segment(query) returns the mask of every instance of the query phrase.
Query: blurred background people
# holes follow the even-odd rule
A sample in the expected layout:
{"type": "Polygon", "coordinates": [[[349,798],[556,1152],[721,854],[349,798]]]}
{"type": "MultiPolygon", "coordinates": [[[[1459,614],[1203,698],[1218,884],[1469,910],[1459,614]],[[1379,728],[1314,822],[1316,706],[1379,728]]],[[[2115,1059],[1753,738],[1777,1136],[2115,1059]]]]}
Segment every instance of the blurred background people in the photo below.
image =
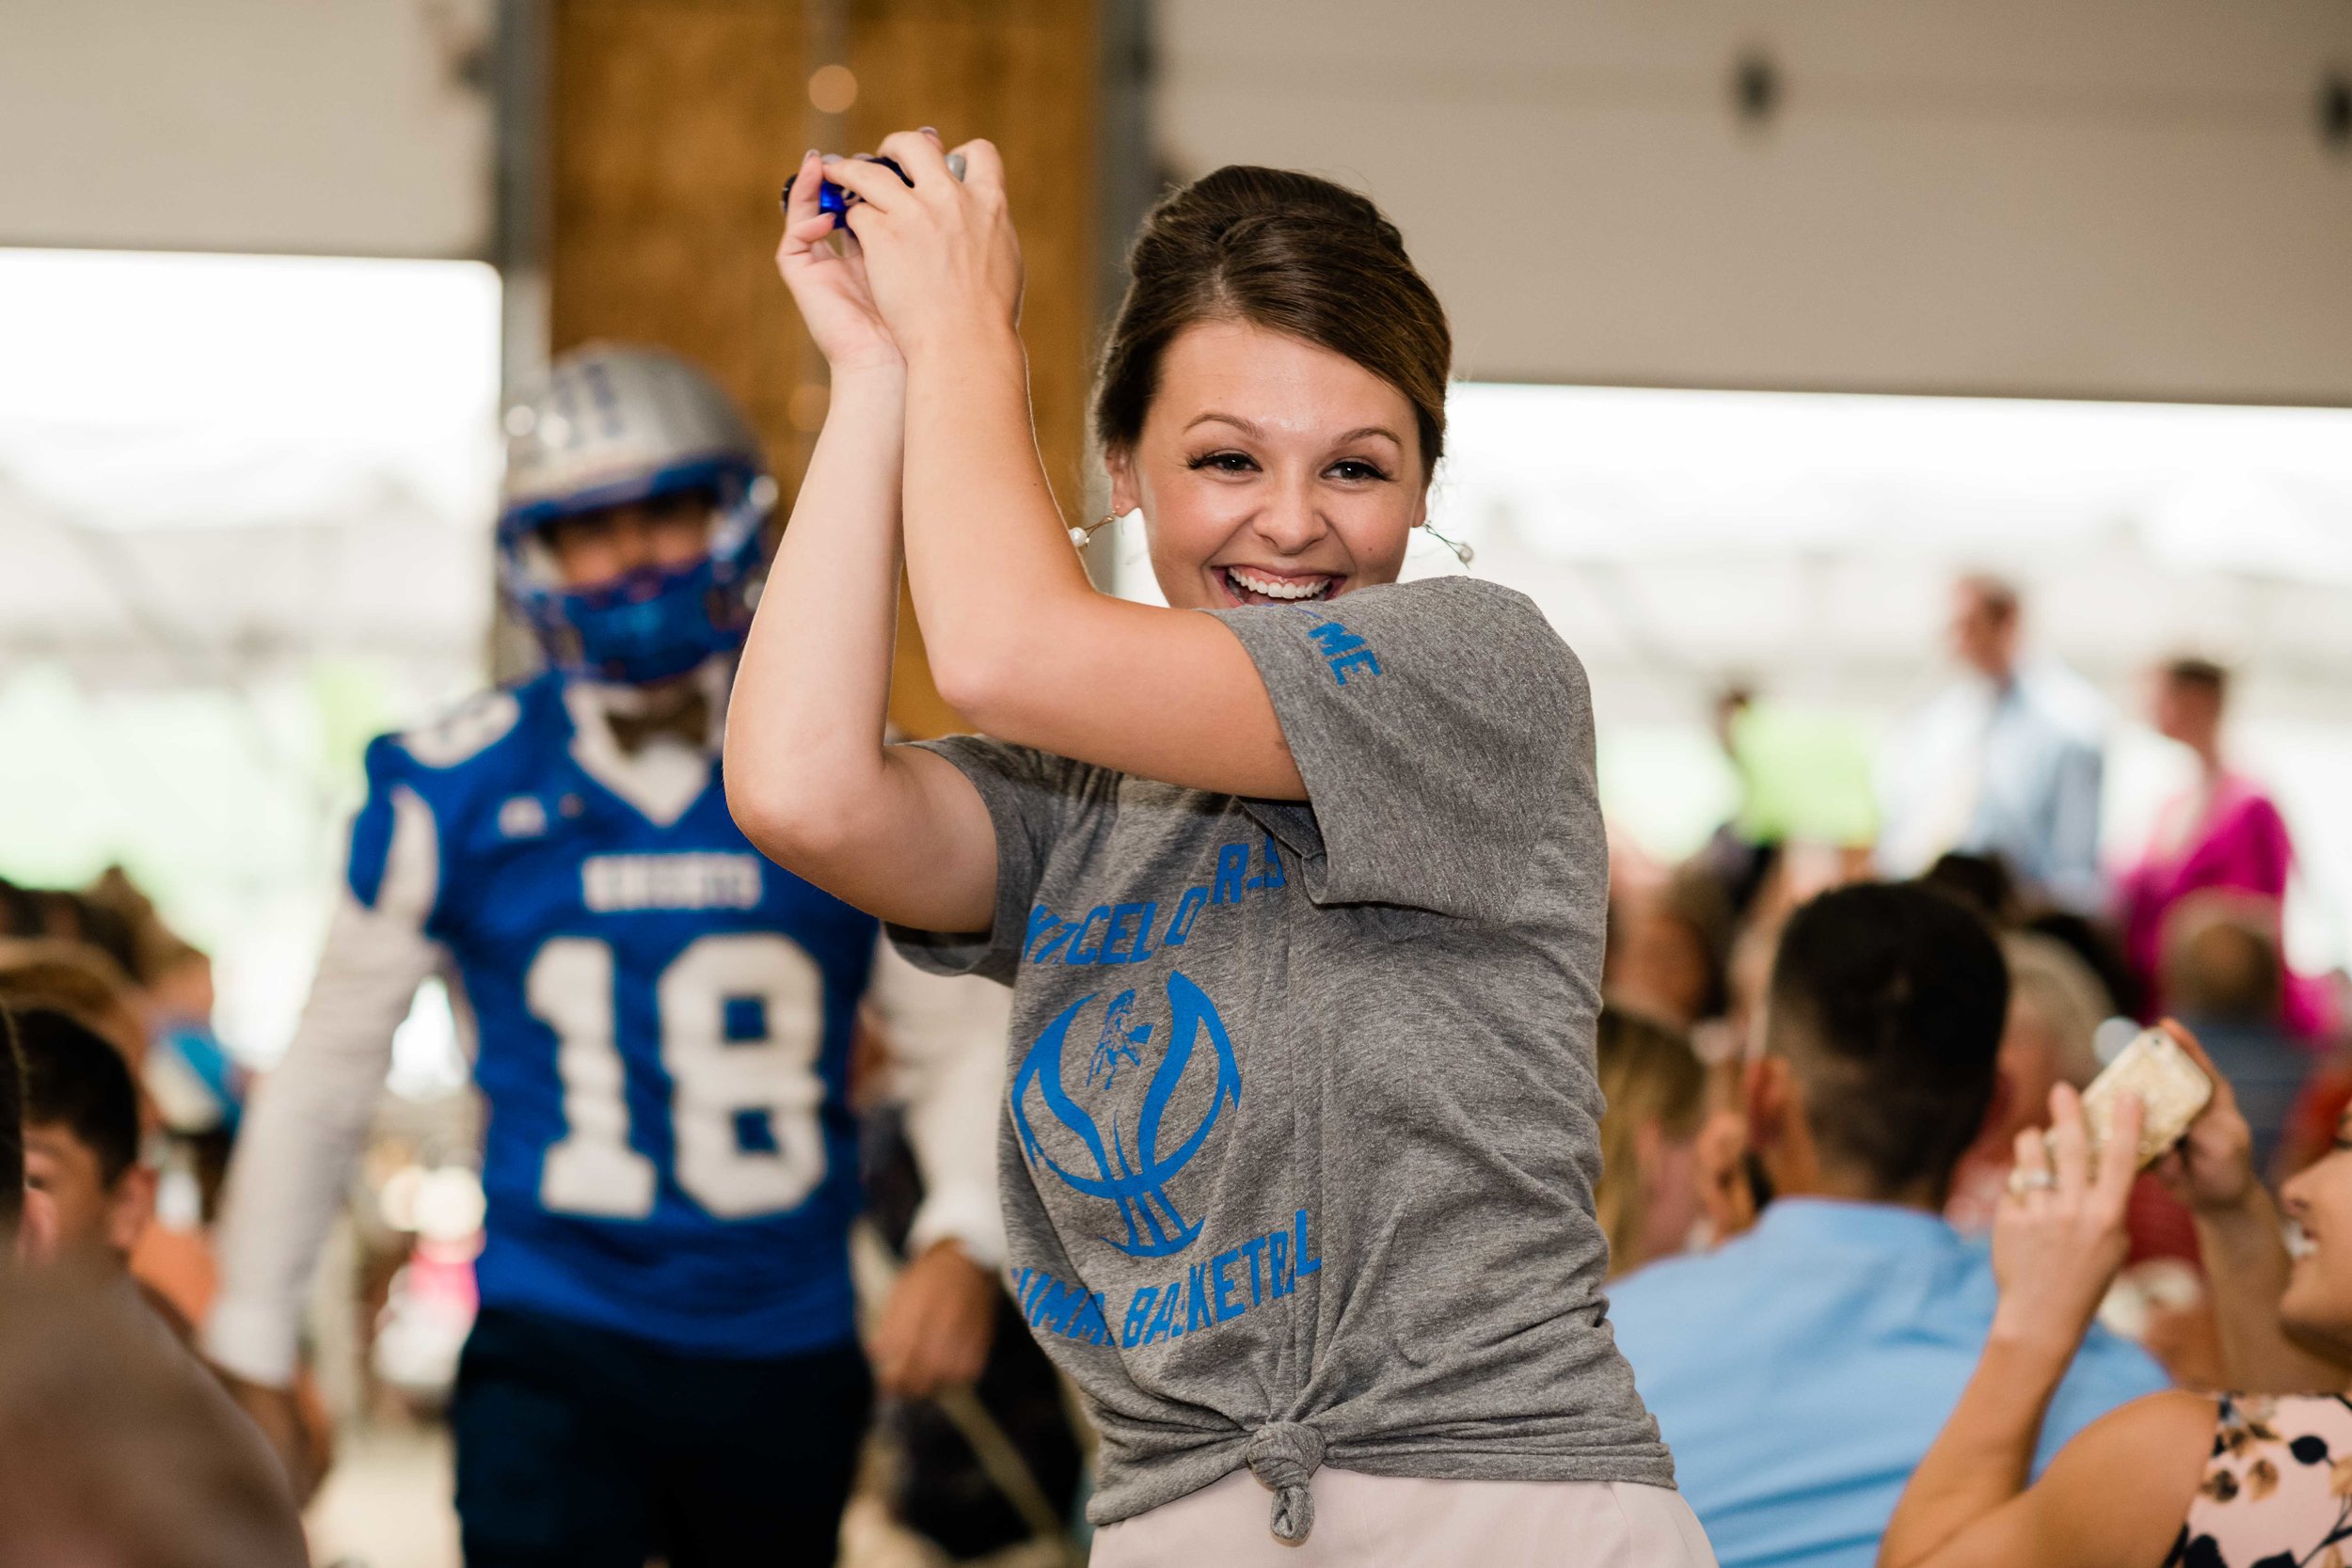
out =
{"type": "MultiPolygon", "coordinates": [[[[142,1129],[137,1090],[127,1064],[111,1044],[64,1012],[36,1008],[13,1013],[24,1074],[24,1129],[27,1184],[47,1196],[56,1212],[57,1259],[113,1288],[130,1289],[130,1259],[152,1218],[156,1174],[141,1162],[142,1129]]],[[[167,1302],[162,1305],[173,1332],[184,1339],[193,1330],[167,1302]]]]}
{"type": "Polygon", "coordinates": [[[1702,1223],[1726,1229],[1729,1216],[1709,1210],[1712,1184],[1702,1144],[1710,1115],[1708,1074],[1682,1033],[1613,1003],[1601,1008],[1596,1053],[1605,1107],[1600,1129],[1602,1173],[1595,1193],[1595,1211],[1609,1242],[1612,1277],[1692,1245],[1702,1223]]]}
{"type": "MultiPolygon", "coordinates": [[[[2145,987],[2147,1016],[2180,1009],[2162,983],[2168,922],[2181,901],[2204,891],[2236,891],[2265,902],[2272,914],[2272,943],[2280,944],[2279,917],[2295,864],[2294,845],[2281,814],[2260,782],[2228,763],[2222,744],[2231,677],[2225,667],[2206,659],[2182,657],[2166,662],[2152,678],[2151,720],[2157,732],[2193,754],[2197,772],[2191,786],[2164,803],[2140,855],[2117,876],[2116,901],[2126,954],[2145,987]]],[[[2321,1040],[2337,1023],[2335,1001],[2322,983],[2289,974],[2272,1006],[2279,1021],[2298,1037],[2321,1040]]]]}
{"type": "MultiPolygon", "coordinates": [[[[1765,1017],[1763,1053],[1746,1070],[1747,1132],[1772,1196],[1752,1230],[1708,1254],[1661,1260],[1613,1284],[1611,1319],[1642,1393],[1676,1457],[1677,1478],[1724,1564],[1867,1565],[1906,1476],[1951,1410],[1994,1316],[1995,1287],[1986,1259],[1942,1218],[1957,1166],[1978,1136],[1994,1095],[2010,990],[1998,944],[1973,912],[1944,894],[1915,884],[1860,884],[1822,894],[1794,912],[1781,935],[1765,1017]]],[[[2106,1410],[2166,1384],[2159,1368],[2136,1347],[2094,1331],[2055,1394],[2045,1453],[2106,1410]]]]}
{"type": "Polygon", "coordinates": [[[114,866],[85,890],[13,887],[0,894],[0,908],[13,935],[0,941],[0,1005],[24,1012],[50,1011],[103,1038],[119,1056],[137,1089],[139,1164],[154,1168],[154,1200],[132,1247],[131,1272],[165,1315],[183,1323],[199,1322],[210,1307],[216,1282],[207,1227],[234,1132],[233,1110],[244,1074],[216,1053],[215,1093],[199,1093],[179,1068],[184,1057],[172,1044],[175,1036],[209,1037],[209,960],[171,931],[122,870],[114,866]]]}
{"type": "Polygon", "coordinates": [[[1726,1011],[1729,949],[1736,928],[1730,900],[1717,881],[1694,868],[1679,869],[1661,881],[1630,888],[1614,895],[1602,988],[1611,1000],[1631,1012],[1683,1031],[1726,1011]]]}
{"type": "Polygon", "coordinates": [[[1001,1291],[991,1111],[1001,1074],[1006,1006],[991,987],[930,978],[878,954],[878,923],[760,859],[729,816],[717,763],[733,666],[765,563],[775,485],[742,415],[701,371],[661,351],[596,344],[563,357],[512,408],[501,529],[508,595],[543,642],[547,671],[368,748],[369,798],[353,824],[345,885],[294,1043],[264,1084],[240,1141],[221,1230],[222,1292],[204,1326],[205,1350],[302,1477],[293,1389],[302,1307],[419,987],[446,963],[458,974],[478,1034],[473,1073],[489,1111],[481,1164],[485,1238],[451,1414],[466,1555],[477,1565],[830,1560],[866,1430],[875,1374],[889,1391],[920,1396],[980,1372],[1001,1291]],[[847,1073],[859,1006],[870,994],[909,1102],[908,1130],[930,1189],[867,1354],[858,1340],[848,1232],[859,1206],[847,1073]]]}
{"type": "Polygon", "coordinates": [[[2105,711],[2097,692],[2053,658],[2027,659],[2023,651],[2024,610],[2018,590],[2003,578],[1982,574],[1962,578],[1954,587],[1949,636],[1962,676],[1901,726],[1885,750],[1882,773],[1883,825],[1877,863],[1890,876],[1915,875],[1947,851],[1996,856],[2040,898],[2075,911],[2095,911],[2105,904],[2100,858],[2105,711]]]}
{"type": "Polygon", "coordinates": [[[2296,1105],[2320,1060],[2284,1021],[2282,1003],[2291,983],[2279,942],[2278,905],[2267,897],[2214,888],[2189,894],[2171,905],[2164,922],[2155,983],[2168,1009],[2197,1034],[2207,1053],[2234,1086],[2237,1107],[2249,1124],[2256,1169],[2267,1177],[2280,1176],[2278,1156],[2296,1105]]]}
{"type": "Polygon", "coordinates": [[[1957,1169],[1945,1214],[1960,1229],[1986,1230],[2010,1172],[2016,1133],[2045,1123],[2050,1088],[2059,1083],[2085,1087],[2097,1073],[2096,1031],[2113,1010],[2095,976],[2071,951],[2049,938],[2012,932],[2000,939],[2010,982],[2009,1006],[1998,1049],[1994,1092],[1980,1131],[1957,1169]]]}

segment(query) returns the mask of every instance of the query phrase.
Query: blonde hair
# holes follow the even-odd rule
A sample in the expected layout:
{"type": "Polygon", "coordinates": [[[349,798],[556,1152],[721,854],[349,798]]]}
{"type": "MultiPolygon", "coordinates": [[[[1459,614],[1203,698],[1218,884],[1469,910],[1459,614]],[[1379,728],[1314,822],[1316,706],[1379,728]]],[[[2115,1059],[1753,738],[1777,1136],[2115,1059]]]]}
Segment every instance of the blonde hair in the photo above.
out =
{"type": "Polygon", "coordinates": [[[2030,1006],[2057,1044],[2055,1066],[2058,1078],[2078,1088],[2088,1085],[2100,1069],[2095,1045],[2097,1029],[2108,1012],[2104,987],[2089,965],[2070,948],[2054,939],[2031,934],[2010,934],[2001,941],[2010,974],[2012,1002],[2030,1006]]]}
{"type": "Polygon", "coordinates": [[[147,1039],[131,979],[103,949],[63,939],[45,938],[25,940],[0,938],[0,1006],[23,1011],[45,1008],[64,1013],[105,1037],[136,1070],[144,1062],[147,1039]]]}
{"type": "Polygon", "coordinates": [[[1635,1259],[1647,1208],[1639,1158],[1639,1130],[1653,1123],[1671,1140],[1695,1136],[1707,1112],[1707,1072],[1683,1034],[1651,1019],[1607,1005],[1599,1015],[1597,1046],[1598,1079],[1606,1102],[1599,1133],[1604,1166],[1595,1192],[1595,1212],[1610,1243],[1613,1274],[1635,1259]]]}

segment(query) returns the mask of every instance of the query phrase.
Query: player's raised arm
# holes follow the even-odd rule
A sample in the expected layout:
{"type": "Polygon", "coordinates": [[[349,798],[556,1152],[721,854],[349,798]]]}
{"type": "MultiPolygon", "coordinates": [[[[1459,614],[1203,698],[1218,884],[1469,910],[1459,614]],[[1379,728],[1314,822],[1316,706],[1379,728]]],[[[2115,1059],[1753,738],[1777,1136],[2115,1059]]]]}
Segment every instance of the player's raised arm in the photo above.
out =
{"type": "Polygon", "coordinates": [[[979,796],[951,765],[925,753],[882,745],[900,568],[898,516],[906,370],[898,347],[873,309],[857,244],[817,209],[819,179],[832,171],[809,154],[794,185],[778,266],[833,372],[829,411],[769,578],[739,673],[727,727],[725,767],[729,807],[747,836],[780,863],[851,903],[894,921],[932,929],[972,930],[989,926],[995,884],[994,839],[979,796]]]}

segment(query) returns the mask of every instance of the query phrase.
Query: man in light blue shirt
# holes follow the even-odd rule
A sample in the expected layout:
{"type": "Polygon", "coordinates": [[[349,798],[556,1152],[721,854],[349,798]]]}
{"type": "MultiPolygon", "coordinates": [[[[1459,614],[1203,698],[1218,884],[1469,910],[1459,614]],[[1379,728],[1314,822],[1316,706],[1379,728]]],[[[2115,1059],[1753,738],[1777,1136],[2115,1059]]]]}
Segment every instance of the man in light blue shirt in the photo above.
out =
{"type": "MultiPolygon", "coordinates": [[[[1775,1194],[1755,1229],[1711,1254],[1661,1261],[1613,1286],[1611,1314],[1619,1344],[1675,1457],[1677,1483],[1707,1529],[1723,1568],[1868,1568],[1901,1489],[1949,1415],[1982,1350],[1997,1295],[1986,1249],[1964,1240],[1939,1217],[1953,1169],[1979,1130],[1993,1091],[2009,985],[1999,948],[1974,915],[1926,887],[1861,885],[1821,895],[1789,919],[1774,963],[1762,1058],[1749,1065],[1746,1088],[1752,1144],[1775,1194]]],[[[2036,1465],[2106,1410],[2166,1386],[2162,1372],[2139,1350],[2095,1328],[2054,1400],[2036,1465]]]]}
{"type": "Polygon", "coordinates": [[[2106,707],[2094,689],[2056,660],[2021,658],[2022,605],[2014,588],[1995,578],[1969,577],[1956,585],[1951,646],[1966,673],[1899,726],[1883,752],[1879,775],[1883,820],[1877,862],[1886,875],[1915,876],[1946,851],[1997,856],[2033,891],[2060,906],[2083,913],[2098,913],[2106,897],[2098,862],[2106,707]]]}

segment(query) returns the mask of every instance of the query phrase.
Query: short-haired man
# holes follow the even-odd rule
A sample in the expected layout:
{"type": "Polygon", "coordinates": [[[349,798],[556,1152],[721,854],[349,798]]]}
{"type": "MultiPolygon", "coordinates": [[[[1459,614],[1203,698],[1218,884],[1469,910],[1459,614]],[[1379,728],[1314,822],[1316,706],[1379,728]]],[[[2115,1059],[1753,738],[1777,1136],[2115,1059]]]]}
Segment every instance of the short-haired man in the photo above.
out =
{"type": "MultiPolygon", "coordinates": [[[[1748,1065],[1745,1089],[1753,1146],[1774,1196],[1754,1230],[1711,1254],[1659,1262],[1613,1288],[1612,1314],[1620,1345],[1675,1456],[1678,1481],[1724,1563],[1867,1568],[1903,1484],[1955,1404],[1990,1328],[1996,1294],[1988,1252],[1960,1237],[1940,1216],[1953,1173],[1990,1105],[2010,988],[1999,948],[1980,922],[1958,903],[1921,886],[1869,884],[1824,893],[1790,917],[1774,963],[1761,1058],[1748,1065]]],[[[2137,1349],[2094,1329],[2051,1406],[2041,1459],[2106,1410],[2165,1386],[2161,1371],[2137,1349]]]]}

